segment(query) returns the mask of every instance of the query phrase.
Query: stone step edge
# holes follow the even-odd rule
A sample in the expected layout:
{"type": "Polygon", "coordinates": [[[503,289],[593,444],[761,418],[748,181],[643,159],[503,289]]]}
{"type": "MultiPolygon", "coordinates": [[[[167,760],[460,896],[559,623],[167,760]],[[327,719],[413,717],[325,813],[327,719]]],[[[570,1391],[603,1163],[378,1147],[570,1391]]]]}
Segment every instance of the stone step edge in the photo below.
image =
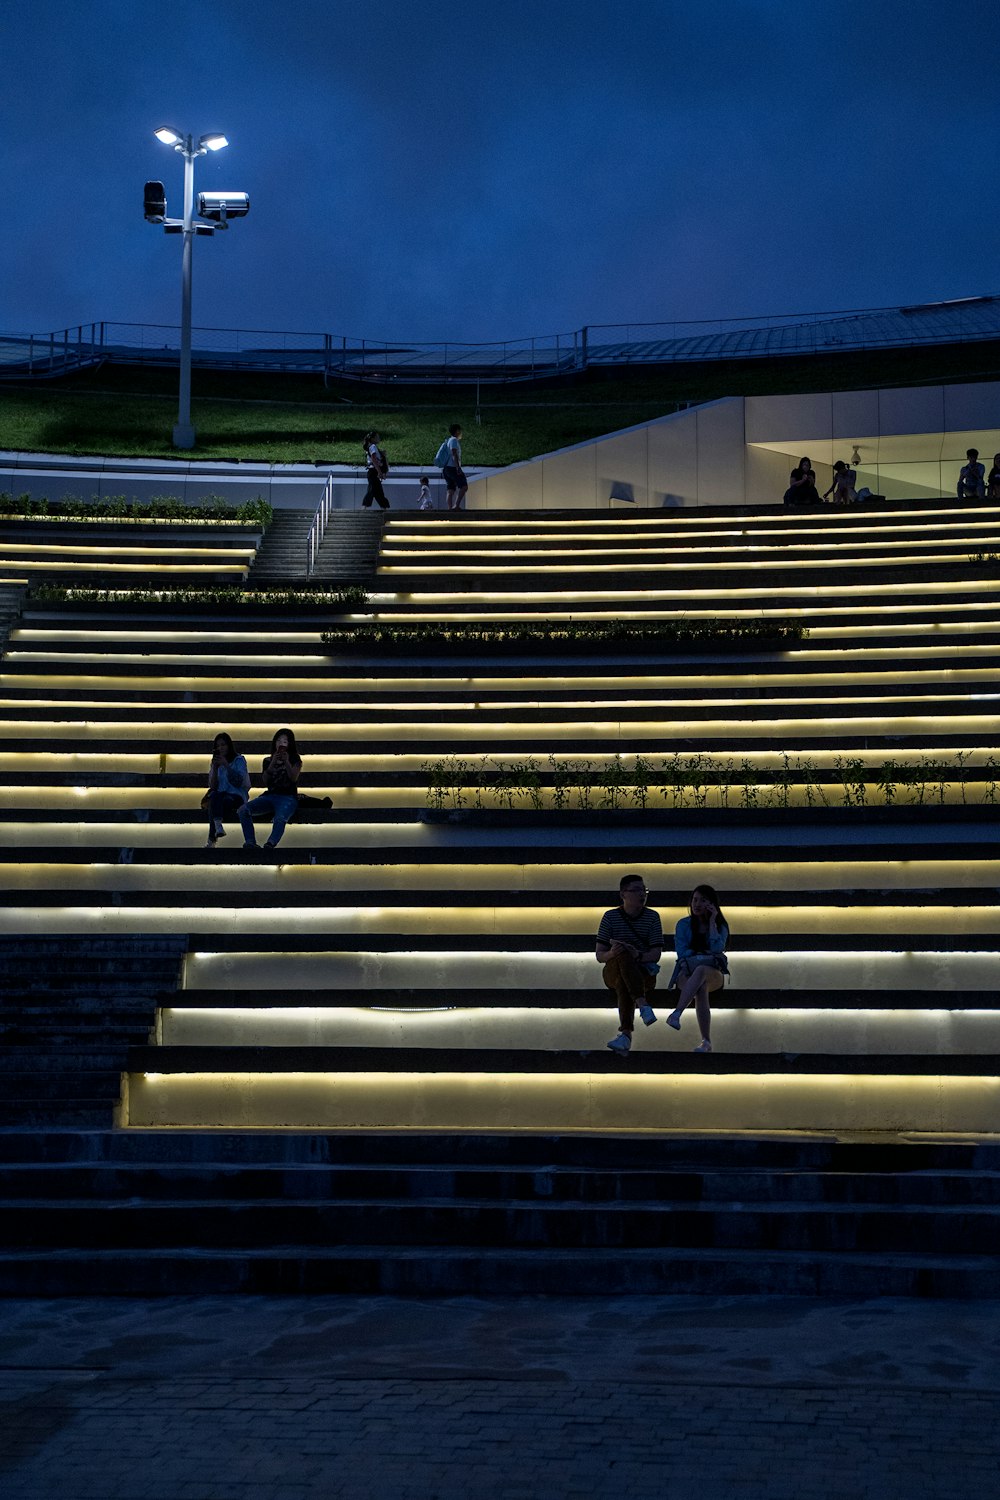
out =
{"type": "MultiPolygon", "coordinates": [[[[695,1056],[691,1051],[669,1052],[636,1051],[623,1058],[604,1049],[549,1050],[419,1047],[239,1046],[165,1046],[129,1047],[124,1062],[125,1072],[156,1074],[374,1073],[481,1073],[627,1076],[631,1074],[732,1075],[836,1075],[1000,1078],[1000,1054],[836,1054],[816,1052],[730,1053],[721,1051],[695,1056]]],[[[689,1040],[696,1034],[689,1026],[689,1040]]]]}

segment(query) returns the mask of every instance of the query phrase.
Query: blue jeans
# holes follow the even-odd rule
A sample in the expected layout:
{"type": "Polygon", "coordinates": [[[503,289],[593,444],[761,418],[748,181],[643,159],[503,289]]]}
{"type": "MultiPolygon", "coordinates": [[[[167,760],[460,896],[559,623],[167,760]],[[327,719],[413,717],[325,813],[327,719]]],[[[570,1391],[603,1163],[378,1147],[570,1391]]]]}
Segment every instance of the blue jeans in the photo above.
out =
{"type": "Polygon", "coordinates": [[[288,821],[293,817],[297,807],[298,799],[296,795],[269,793],[264,793],[245,804],[238,812],[246,843],[252,845],[256,844],[252,818],[256,811],[273,817],[272,826],[268,841],[272,846],[276,846],[280,841],[288,821]]]}

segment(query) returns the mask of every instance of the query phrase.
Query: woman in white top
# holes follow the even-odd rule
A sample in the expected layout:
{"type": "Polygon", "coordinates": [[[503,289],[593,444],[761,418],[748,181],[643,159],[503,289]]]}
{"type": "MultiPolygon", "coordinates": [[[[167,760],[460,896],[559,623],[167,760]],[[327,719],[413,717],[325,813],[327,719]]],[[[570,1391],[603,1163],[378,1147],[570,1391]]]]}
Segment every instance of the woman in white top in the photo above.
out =
{"type": "Polygon", "coordinates": [[[833,480],[830,486],[823,496],[824,500],[833,493],[833,503],[852,503],[857,500],[856,483],[856,472],[843,461],[837,461],[833,467],[833,480]]]}

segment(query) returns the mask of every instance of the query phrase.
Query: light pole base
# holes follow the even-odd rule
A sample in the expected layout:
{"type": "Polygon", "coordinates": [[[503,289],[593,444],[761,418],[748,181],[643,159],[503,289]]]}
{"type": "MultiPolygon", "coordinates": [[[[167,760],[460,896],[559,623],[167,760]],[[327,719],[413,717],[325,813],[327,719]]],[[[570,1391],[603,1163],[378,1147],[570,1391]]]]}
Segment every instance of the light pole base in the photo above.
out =
{"type": "Polygon", "coordinates": [[[196,430],[192,424],[176,423],[173,429],[173,447],[189,450],[194,448],[196,441],[196,430]]]}

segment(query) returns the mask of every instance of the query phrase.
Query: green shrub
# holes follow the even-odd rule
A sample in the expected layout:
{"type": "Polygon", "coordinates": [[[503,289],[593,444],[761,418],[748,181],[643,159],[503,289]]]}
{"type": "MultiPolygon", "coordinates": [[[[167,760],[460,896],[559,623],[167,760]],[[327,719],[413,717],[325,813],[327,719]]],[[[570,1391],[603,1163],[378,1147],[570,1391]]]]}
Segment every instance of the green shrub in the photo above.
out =
{"type": "Polygon", "coordinates": [[[273,507],[260,496],[237,507],[220,496],[207,496],[201,505],[189,504],[174,496],[154,496],[148,501],[128,500],[125,494],[82,500],[70,494],[55,502],[25,494],[15,497],[5,492],[0,494],[0,516],[35,518],[43,516],[56,520],[101,520],[136,522],[147,520],[210,522],[237,522],[267,530],[273,519],[273,507]]]}
{"type": "Polygon", "coordinates": [[[30,590],[29,603],[63,603],[132,607],[136,605],[198,605],[208,608],[251,608],[263,605],[296,607],[306,605],[338,611],[356,609],[368,603],[369,596],[363,588],[352,586],[337,590],[325,590],[309,585],[257,589],[241,584],[194,587],[143,589],[90,589],[39,583],[30,590]]]}
{"type": "Polygon", "coordinates": [[[787,649],[800,643],[808,633],[800,624],[789,621],[704,621],[668,620],[635,624],[620,622],[550,622],[480,626],[419,624],[405,625],[367,624],[337,626],[323,632],[322,642],[339,650],[390,654],[410,651],[494,653],[529,652],[538,649],[558,650],[569,647],[631,651],[680,651],[765,646],[772,649],[787,649]]]}

